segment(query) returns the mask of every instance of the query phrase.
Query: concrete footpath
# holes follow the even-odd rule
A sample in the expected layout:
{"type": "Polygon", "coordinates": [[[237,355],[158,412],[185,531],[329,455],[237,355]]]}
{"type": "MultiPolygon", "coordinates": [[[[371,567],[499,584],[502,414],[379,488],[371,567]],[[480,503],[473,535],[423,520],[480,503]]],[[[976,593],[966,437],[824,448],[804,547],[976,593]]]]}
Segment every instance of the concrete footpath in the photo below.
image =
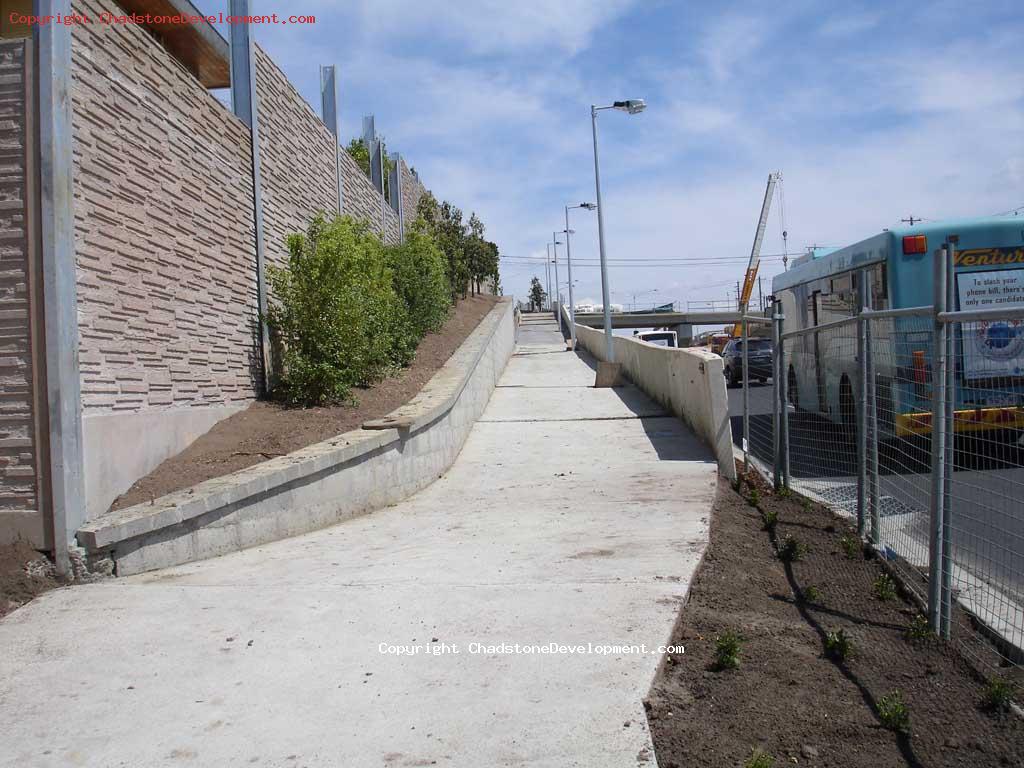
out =
{"type": "Polygon", "coordinates": [[[525,316],[516,353],[451,471],[406,502],[318,532],[205,561],[134,577],[58,590],[0,620],[0,766],[473,766],[605,766],[656,765],[642,704],[706,540],[716,475],[714,457],[680,424],[634,388],[593,389],[594,372],[585,358],[566,352],[553,323],[525,316]],[[548,645],[581,646],[561,653],[541,653],[548,645]],[[605,648],[645,645],[646,653],[605,648]]]}

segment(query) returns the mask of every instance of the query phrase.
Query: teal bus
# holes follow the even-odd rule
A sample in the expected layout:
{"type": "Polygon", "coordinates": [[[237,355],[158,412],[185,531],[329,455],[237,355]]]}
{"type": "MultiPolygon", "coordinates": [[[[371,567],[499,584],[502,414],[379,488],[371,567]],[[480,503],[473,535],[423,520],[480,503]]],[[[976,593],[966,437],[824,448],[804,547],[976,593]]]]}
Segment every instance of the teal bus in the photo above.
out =
{"type": "MultiPolygon", "coordinates": [[[[1024,327],[1019,310],[1024,306],[1024,216],[1005,216],[941,221],[885,231],[845,248],[815,250],[795,260],[790,270],[773,277],[772,290],[784,313],[787,397],[797,409],[819,414],[843,427],[852,438],[860,396],[860,366],[857,358],[856,325],[841,322],[858,314],[859,280],[867,276],[867,306],[875,311],[932,306],[933,300],[934,251],[949,241],[954,249],[955,304],[950,310],[1007,310],[1007,317],[960,324],[956,339],[955,431],[960,432],[1024,428],[1024,327]],[[813,328],[831,324],[817,333],[813,328]]],[[[880,439],[931,433],[931,371],[933,316],[923,311],[919,314],[874,319],[871,323],[876,397],[880,439]]]]}

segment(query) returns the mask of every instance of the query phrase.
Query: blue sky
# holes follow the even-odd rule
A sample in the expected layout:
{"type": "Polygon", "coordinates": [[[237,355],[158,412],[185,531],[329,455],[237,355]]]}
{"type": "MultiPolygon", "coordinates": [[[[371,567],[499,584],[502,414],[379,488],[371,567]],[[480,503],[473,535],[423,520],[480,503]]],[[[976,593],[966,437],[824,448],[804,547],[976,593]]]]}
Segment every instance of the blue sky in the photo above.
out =
{"type": "MultiPolygon", "coordinates": [[[[644,97],[649,109],[638,117],[606,111],[599,118],[608,254],[611,259],[706,259],[658,267],[614,266],[610,278],[614,301],[629,302],[631,292],[652,291],[637,301],[723,299],[742,276],[768,172],[782,170],[790,253],[812,244],[841,245],[869,236],[911,214],[930,219],[995,213],[1024,206],[1024,8],[1018,0],[982,2],[856,2],[704,3],[618,0],[476,0],[354,0],[342,4],[320,0],[283,3],[254,0],[255,13],[316,14],[317,25],[259,27],[256,36],[306,98],[319,110],[318,65],[338,65],[343,137],[358,134],[362,115],[374,113],[379,132],[414,165],[435,194],[481,216],[507,260],[502,269],[505,291],[523,297],[531,275],[545,272],[522,257],[542,257],[553,230],[564,229],[563,205],[594,199],[589,104],[644,97]]],[[[596,215],[576,210],[573,214],[576,299],[600,296],[597,248],[596,215]]],[[[768,227],[763,254],[783,251],[777,206],[768,227]]],[[[227,0],[197,0],[203,11],[219,11],[227,0]]],[[[777,257],[761,265],[766,278],[783,268],[777,257]]]]}

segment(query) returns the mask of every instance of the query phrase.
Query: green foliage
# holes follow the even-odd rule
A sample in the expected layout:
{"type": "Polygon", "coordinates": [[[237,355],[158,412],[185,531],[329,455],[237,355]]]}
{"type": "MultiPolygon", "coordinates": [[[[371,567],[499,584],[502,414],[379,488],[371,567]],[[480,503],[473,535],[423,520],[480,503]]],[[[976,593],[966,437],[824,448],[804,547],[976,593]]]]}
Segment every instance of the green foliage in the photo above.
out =
{"type": "Polygon", "coordinates": [[[450,307],[450,288],[446,277],[444,256],[434,240],[424,227],[414,225],[402,245],[386,248],[386,261],[393,277],[394,289],[406,306],[410,322],[417,342],[428,332],[439,330],[446,320],[450,307]]]}
{"type": "Polygon", "coordinates": [[[791,535],[786,535],[778,548],[778,556],[781,561],[790,563],[801,560],[807,552],[807,546],[791,535]]]}
{"type": "Polygon", "coordinates": [[[763,529],[773,536],[774,536],[777,527],[778,519],[778,514],[776,510],[767,510],[762,513],[763,529]]]}
{"type": "Polygon", "coordinates": [[[739,668],[743,639],[735,632],[728,630],[716,637],[714,667],[718,670],[725,670],[739,668]]]}
{"type": "Polygon", "coordinates": [[[463,212],[457,207],[446,201],[440,203],[428,192],[420,200],[417,207],[417,217],[422,220],[421,227],[433,236],[445,257],[447,275],[453,300],[459,296],[465,297],[470,288],[474,294],[481,291],[486,280],[492,280],[496,294],[500,287],[499,265],[500,257],[498,246],[484,238],[485,226],[476,214],[472,213],[468,222],[463,222],[463,212]]]}
{"type": "Polygon", "coordinates": [[[857,559],[863,550],[860,540],[856,537],[850,534],[846,534],[840,538],[840,545],[846,558],[852,560],[857,559]]]}
{"type": "Polygon", "coordinates": [[[744,768],[773,768],[775,764],[775,759],[770,755],[759,748],[753,748],[751,755],[744,764],[744,768]]]}
{"type": "Polygon", "coordinates": [[[989,712],[998,713],[1009,711],[1013,696],[1013,685],[1005,679],[1000,677],[995,677],[987,681],[982,702],[983,708],[989,712]]]}
{"type": "Polygon", "coordinates": [[[531,307],[535,311],[540,311],[543,307],[547,299],[547,295],[542,286],[538,278],[534,276],[531,281],[529,293],[528,295],[531,307]]]}
{"type": "Polygon", "coordinates": [[[748,498],[748,503],[752,506],[757,507],[760,502],[760,491],[756,486],[752,486],[749,493],[748,498]]]}
{"type": "Polygon", "coordinates": [[[826,633],[825,642],[825,649],[826,655],[836,661],[841,662],[845,661],[853,656],[854,646],[852,642],[843,629],[836,631],[831,631],[826,633]]]}
{"type": "Polygon", "coordinates": [[[888,574],[883,573],[872,583],[872,593],[878,600],[885,601],[889,601],[895,599],[897,595],[897,588],[895,583],[888,574]]]}
{"type": "Polygon", "coordinates": [[[813,585],[809,585],[801,591],[801,597],[805,602],[816,603],[820,602],[822,595],[821,591],[813,585]]]}
{"type": "Polygon", "coordinates": [[[777,495],[781,498],[788,498],[792,496],[792,493],[790,489],[784,486],[780,486],[776,491],[776,495],[777,495]]]}
{"type": "Polygon", "coordinates": [[[905,632],[905,636],[907,640],[920,640],[927,639],[933,636],[932,628],[927,618],[923,614],[918,614],[912,619],[905,632]]]}
{"type": "MultiPolygon", "coordinates": [[[[348,153],[356,162],[367,177],[372,179],[370,154],[367,146],[362,138],[353,138],[346,149],[348,153]]],[[[381,150],[383,157],[383,192],[385,197],[389,199],[390,187],[389,179],[394,167],[394,163],[388,155],[386,145],[381,140],[381,150]]]]}
{"type": "Polygon", "coordinates": [[[408,364],[415,350],[416,340],[406,305],[394,290],[394,277],[387,265],[384,246],[365,224],[343,216],[328,223],[321,217],[315,218],[305,235],[297,234],[288,237],[289,257],[286,267],[268,267],[271,301],[266,319],[280,347],[283,366],[274,392],[289,404],[300,406],[336,404],[350,400],[352,387],[370,385],[396,367],[408,364]]]}
{"type": "Polygon", "coordinates": [[[909,711],[898,690],[889,693],[880,699],[877,706],[879,718],[883,726],[898,733],[909,733],[910,722],[909,711]]]}

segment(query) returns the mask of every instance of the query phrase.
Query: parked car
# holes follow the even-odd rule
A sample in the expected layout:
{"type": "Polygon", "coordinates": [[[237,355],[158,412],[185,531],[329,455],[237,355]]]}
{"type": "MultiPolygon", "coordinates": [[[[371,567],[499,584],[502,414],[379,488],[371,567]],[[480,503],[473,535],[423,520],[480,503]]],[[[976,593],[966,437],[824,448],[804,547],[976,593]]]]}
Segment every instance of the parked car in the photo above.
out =
{"type": "Polygon", "coordinates": [[[634,338],[641,341],[660,346],[673,348],[678,347],[678,342],[677,333],[673,331],[647,331],[643,332],[634,332],[634,338]]]}
{"type": "MultiPolygon", "coordinates": [[[[750,380],[757,380],[763,383],[772,376],[773,368],[773,349],[771,339],[751,338],[749,342],[748,361],[748,374],[750,380]]],[[[735,386],[742,382],[743,358],[743,339],[735,339],[729,341],[724,348],[722,354],[725,363],[724,372],[728,386],[735,386]]]]}

